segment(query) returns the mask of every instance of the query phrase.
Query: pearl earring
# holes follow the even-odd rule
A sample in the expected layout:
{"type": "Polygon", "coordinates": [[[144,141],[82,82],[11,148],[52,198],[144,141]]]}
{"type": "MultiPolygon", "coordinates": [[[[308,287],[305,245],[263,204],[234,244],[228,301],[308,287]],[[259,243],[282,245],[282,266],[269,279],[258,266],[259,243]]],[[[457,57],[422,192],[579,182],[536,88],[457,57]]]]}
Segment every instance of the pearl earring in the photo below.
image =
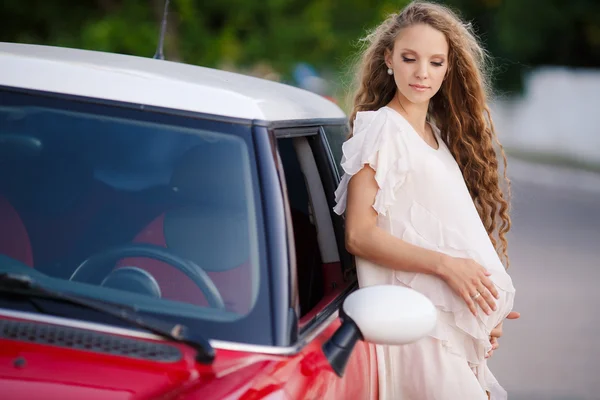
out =
{"type": "Polygon", "coordinates": [[[388,68],[387,71],[388,75],[393,75],[393,70],[390,68],[388,68]]]}

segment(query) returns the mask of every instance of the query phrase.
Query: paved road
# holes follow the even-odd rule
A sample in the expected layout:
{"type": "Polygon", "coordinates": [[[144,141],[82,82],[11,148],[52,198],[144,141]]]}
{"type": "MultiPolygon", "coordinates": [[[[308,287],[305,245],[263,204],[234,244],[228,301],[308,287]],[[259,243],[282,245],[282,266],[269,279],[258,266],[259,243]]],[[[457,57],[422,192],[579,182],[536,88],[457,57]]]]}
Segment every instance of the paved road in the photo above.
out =
{"type": "Polygon", "coordinates": [[[513,230],[509,237],[510,273],[517,289],[515,309],[523,314],[519,320],[505,322],[505,335],[501,341],[501,347],[490,361],[490,367],[500,382],[508,391],[510,400],[600,400],[600,176],[532,168],[518,164],[513,171],[513,230]]]}

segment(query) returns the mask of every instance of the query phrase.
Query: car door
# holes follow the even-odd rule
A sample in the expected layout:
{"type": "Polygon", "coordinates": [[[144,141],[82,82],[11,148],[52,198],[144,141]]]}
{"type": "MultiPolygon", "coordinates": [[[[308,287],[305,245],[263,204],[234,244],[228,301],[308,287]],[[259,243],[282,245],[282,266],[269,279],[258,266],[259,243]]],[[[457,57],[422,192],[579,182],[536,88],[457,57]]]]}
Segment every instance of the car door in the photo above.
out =
{"type": "Polygon", "coordinates": [[[297,303],[299,342],[307,344],[302,348],[301,378],[292,378],[285,389],[295,399],[375,399],[377,395],[377,370],[374,346],[362,341],[358,342],[346,366],[343,376],[339,377],[332,371],[323,355],[322,347],[340,325],[338,311],[346,295],[357,288],[353,259],[345,250],[343,234],[343,219],[333,213],[333,193],[339,179],[323,128],[304,129],[302,135],[278,139],[278,149],[284,172],[294,238],[296,258],[294,275],[296,279],[297,303]]]}

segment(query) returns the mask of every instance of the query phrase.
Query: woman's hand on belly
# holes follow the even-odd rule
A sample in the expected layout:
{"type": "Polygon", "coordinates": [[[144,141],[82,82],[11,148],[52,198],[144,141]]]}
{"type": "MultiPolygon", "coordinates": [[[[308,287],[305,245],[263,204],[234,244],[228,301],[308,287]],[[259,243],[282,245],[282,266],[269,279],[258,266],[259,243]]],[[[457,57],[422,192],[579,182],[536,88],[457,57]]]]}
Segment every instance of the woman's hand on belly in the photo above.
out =
{"type": "MultiPolygon", "coordinates": [[[[493,354],[496,349],[498,349],[499,345],[498,339],[503,335],[503,320],[491,331],[490,336],[490,342],[492,346],[492,350],[490,350],[486,356],[486,358],[490,358],[493,354]]],[[[521,314],[515,311],[511,311],[506,317],[506,319],[518,319],[521,314]]]]}
{"type": "Polygon", "coordinates": [[[473,315],[477,315],[476,303],[487,315],[491,314],[492,310],[496,311],[496,303],[494,299],[499,297],[498,292],[494,284],[488,277],[492,274],[472,259],[451,257],[451,255],[443,258],[442,265],[438,274],[440,278],[444,280],[455,293],[465,301],[473,315]]]}

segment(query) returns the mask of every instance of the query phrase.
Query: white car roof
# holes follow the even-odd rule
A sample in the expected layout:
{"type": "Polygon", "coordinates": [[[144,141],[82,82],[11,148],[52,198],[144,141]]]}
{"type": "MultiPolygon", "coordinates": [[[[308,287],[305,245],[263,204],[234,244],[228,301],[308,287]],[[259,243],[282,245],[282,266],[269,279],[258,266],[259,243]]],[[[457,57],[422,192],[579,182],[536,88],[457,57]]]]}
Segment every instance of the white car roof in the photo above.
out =
{"type": "Polygon", "coordinates": [[[272,121],[283,121],[305,119],[331,119],[346,118],[345,114],[336,104],[317,94],[288,85],[235,73],[180,63],[141,57],[77,49],[0,42],[0,85],[139,104],[253,120],[272,121]]]}

